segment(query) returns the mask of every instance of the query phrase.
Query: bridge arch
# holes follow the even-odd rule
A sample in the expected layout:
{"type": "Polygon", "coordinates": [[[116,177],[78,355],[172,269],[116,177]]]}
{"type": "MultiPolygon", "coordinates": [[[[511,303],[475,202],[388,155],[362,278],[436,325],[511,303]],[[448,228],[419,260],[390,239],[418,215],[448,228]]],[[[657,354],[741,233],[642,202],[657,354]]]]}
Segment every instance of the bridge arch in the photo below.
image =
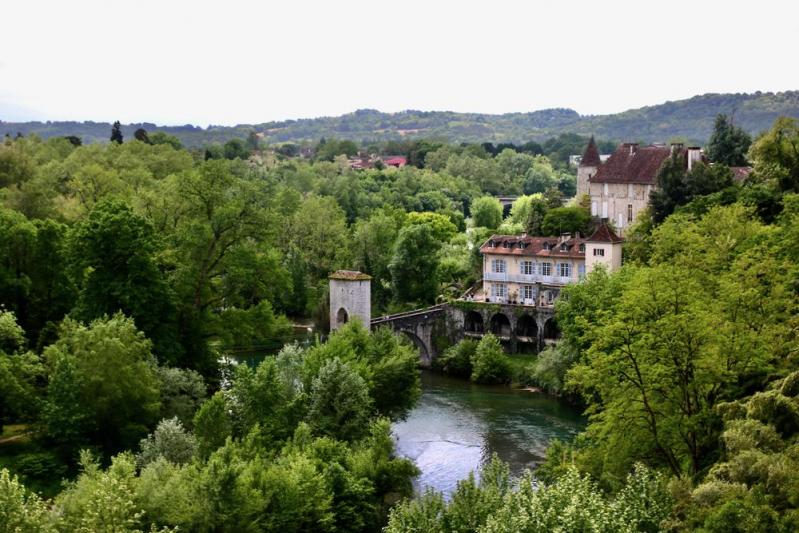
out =
{"type": "Polygon", "coordinates": [[[561,337],[561,332],[554,317],[553,317],[546,320],[544,324],[543,333],[543,337],[545,341],[555,341],[561,337]]]}
{"type": "Polygon", "coordinates": [[[423,364],[429,365],[431,363],[431,359],[430,354],[428,348],[424,342],[415,332],[404,329],[399,330],[406,336],[419,351],[420,358],[423,364]]]}
{"type": "Polygon", "coordinates": [[[498,336],[505,337],[510,337],[512,330],[510,320],[504,313],[495,313],[490,320],[490,332],[498,336]]]}
{"type": "Polygon", "coordinates": [[[483,333],[485,328],[483,318],[481,314],[475,311],[470,311],[466,313],[464,320],[464,331],[471,333],[483,333]]]}
{"type": "Polygon", "coordinates": [[[537,338],[538,334],[538,326],[534,318],[530,314],[525,314],[518,318],[516,329],[516,335],[519,337],[524,337],[537,338]]]}

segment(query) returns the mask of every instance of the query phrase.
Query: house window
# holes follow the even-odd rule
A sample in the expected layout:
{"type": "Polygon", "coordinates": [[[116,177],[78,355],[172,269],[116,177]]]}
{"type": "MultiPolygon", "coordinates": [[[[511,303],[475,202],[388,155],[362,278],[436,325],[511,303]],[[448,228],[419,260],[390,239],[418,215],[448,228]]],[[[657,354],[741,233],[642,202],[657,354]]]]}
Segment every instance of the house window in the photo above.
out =
{"type": "Polygon", "coordinates": [[[579,263],[578,266],[578,275],[579,279],[583,279],[585,276],[585,264],[583,263],[579,263]]]}
{"type": "Polygon", "coordinates": [[[521,274],[526,275],[533,275],[535,272],[535,264],[531,261],[522,261],[521,266],[521,274]]]}
{"type": "Polygon", "coordinates": [[[541,274],[544,276],[550,276],[551,274],[551,263],[549,262],[544,262],[540,264],[541,270],[541,274]]]}
{"type": "Polygon", "coordinates": [[[603,257],[604,255],[605,250],[602,248],[594,248],[593,253],[594,256],[599,256],[603,257]]]}
{"type": "Polygon", "coordinates": [[[569,263],[559,263],[558,266],[558,275],[562,277],[571,277],[571,264],[569,263]]]}
{"type": "Polygon", "coordinates": [[[506,264],[505,260],[499,259],[495,259],[493,260],[492,261],[492,272],[497,273],[505,273],[506,271],[506,264]]]}
{"type": "Polygon", "coordinates": [[[530,300],[534,298],[533,286],[531,285],[525,285],[522,287],[522,291],[523,299],[526,300],[530,300]]]}
{"type": "Polygon", "coordinates": [[[632,222],[633,218],[633,206],[632,204],[628,204],[627,207],[627,220],[628,222],[632,222]]]}
{"type": "Polygon", "coordinates": [[[562,243],[560,247],[560,250],[563,251],[567,251],[569,247],[566,243],[562,243]]]}
{"type": "Polygon", "coordinates": [[[507,294],[507,288],[505,284],[500,283],[492,284],[492,296],[499,298],[504,298],[507,294]]]}
{"type": "Polygon", "coordinates": [[[543,250],[547,251],[551,250],[551,244],[547,242],[544,242],[543,245],[543,250]]]}
{"type": "Polygon", "coordinates": [[[609,194],[608,188],[608,184],[606,183],[604,184],[603,185],[603,196],[607,197],[609,194]]]}
{"type": "Polygon", "coordinates": [[[518,243],[518,248],[523,249],[526,247],[525,243],[521,241],[519,242],[518,243]]]}
{"type": "Polygon", "coordinates": [[[597,216],[598,214],[598,204],[596,201],[592,201],[594,202],[591,202],[591,215],[593,216],[597,216]]]}
{"type": "Polygon", "coordinates": [[[585,244],[583,243],[582,242],[579,246],[579,252],[581,253],[585,253],[585,244]]]}
{"type": "Polygon", "coordinates": [[[608,217],[608,203],[609,202],[605,201],[603,202],[602,203],[602,218],[607,219],[608,217]]]}

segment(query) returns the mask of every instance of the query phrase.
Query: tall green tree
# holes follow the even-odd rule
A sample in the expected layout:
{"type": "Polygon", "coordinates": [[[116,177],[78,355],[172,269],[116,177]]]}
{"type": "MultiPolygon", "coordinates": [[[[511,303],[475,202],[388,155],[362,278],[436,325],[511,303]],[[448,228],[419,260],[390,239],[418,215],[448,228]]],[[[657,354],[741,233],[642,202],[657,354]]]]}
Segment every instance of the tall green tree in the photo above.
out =
{"type": "Polygon", "coordinates": [[[394,247],[392,259],[389,265],[395,297],[399,302],[420,302],[427,303],[435,301],[438,289],[438,258],[437,253],[440,247],[440,243],[435,237],[430,227],[426,225],[413,225],[404,227],[400,232],[394,247]]]}
{"type": "Polygon", "coordinates": [[[50,382],[43,413],[43,422],[46,435],[68,454],[73,454],[81,447],[88,445],[100,445],[107,453],[134,447],[156,422],[160,407],[159,388],[155,361],[151,349],[152,344],[136,327],[133,321],[119,313],[112,317],[95,320],[86,326],[68,318],[63,324],[58,341],[45,350],[44,356],[50,371],[50,382]]]}
{"type": "Polygon", "coordinates": [[[750,157],[754,162],[755,172],[759,179],[774,182],[779,191],[799,192],[799,122],[794,118],[782,117],[777,120],[769,131],[755,141],[750,150],[750,157]]]}
{"type": "Polygon", "coordinates": [[[497,198],[485,196],[474,200],[471,206],[471,213],[474,227],[483,227],[493,229],[498,228],[502,222],[503,214],[503,209],[501,204],[497,198]]]}
{"type": "Polygon", "coordinates": [[[116,200],[105,200],[96,205],[87,218],[74,226],[69,234],[69,251],[76,282],[80,292],[75,308],[75,317],[88,321],[120,311],[135,320],[139,328],[153,341],[156,354],[165,362],[175,363],[180,360],[183,350],[179,343],[173,294],[156,262],[158,246],[153,229],[147,220],[136,214],[126,203],[116,200]]]}
{"type": "Polygon", "coordinates": [[[112,143],[122,144],[123,140],[123,135],[121,129],[121,125],[119,121],[115,121],[113,124],[110,139],[112,143]]]}
{"type": "Polygon", "coordinates": [[[740,127],[735,126],[729,118],[723,114],[718,114],[715,120],[714,128],[707,146],[707,155],[712,162],[730,166],[747,166],[747,161],[746,156],[752,141],[748,133],[740,127]]]}

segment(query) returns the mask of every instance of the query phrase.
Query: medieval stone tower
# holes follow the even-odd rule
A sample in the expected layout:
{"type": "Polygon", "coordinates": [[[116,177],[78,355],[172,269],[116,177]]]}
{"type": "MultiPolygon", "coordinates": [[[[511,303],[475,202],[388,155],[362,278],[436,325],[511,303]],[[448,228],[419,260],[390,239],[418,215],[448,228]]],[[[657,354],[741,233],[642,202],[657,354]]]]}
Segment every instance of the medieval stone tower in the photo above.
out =
{"type": "Polygon", "coordinates": [[[600,156],[593,135],[590,139],[577,170],[577,181],[576,185],[578,198],[589,193],[589,182],[590,178],[596,175],[598,169],[601,164],[600,156]]]}
{"type": "Polygon", "coordinates": [[[357,271],[339,270],[329,276],[330,332],[334,331],[354,318],[358,319],[369,330],[371,318],[371,276],[357,271]]]}

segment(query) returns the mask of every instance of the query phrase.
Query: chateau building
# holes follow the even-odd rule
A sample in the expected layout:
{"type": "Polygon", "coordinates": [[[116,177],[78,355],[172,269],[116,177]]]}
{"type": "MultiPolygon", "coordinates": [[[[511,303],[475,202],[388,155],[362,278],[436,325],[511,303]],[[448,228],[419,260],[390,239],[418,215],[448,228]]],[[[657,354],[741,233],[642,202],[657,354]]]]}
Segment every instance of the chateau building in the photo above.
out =
{"type": "Polygon", "coordinates": [[[664,162],[676,151],[686,155],[687,167],[689,172],[695,163],[704,159],[700,147],[684,148],[682,144],[641,146],[637,143],[624,143],[603,163],[600,158],[596,145],[592,136],[578,168],[577,179],[577,195],[587,194],[590,198],[592,216],[612,221],[619,234],[623,235],[626,228],[635,222],[641,210],[647,207],[650,193],[657,184],[657,175],[664,162]]]}
{"type": "Polygon", "coordinates": [[[493,235],[480,248],[483,258],[483,277],[482,290],[470,297],[475,300],[496,303],[508,303],[531,306],[552,306],[562,286],[578,281],[601,263],[611,272],[621,266],[622,241],[607,224],[603,224],[588,238],[566,234],[560,237],[539,237],[507,235],[493,235]]]}

